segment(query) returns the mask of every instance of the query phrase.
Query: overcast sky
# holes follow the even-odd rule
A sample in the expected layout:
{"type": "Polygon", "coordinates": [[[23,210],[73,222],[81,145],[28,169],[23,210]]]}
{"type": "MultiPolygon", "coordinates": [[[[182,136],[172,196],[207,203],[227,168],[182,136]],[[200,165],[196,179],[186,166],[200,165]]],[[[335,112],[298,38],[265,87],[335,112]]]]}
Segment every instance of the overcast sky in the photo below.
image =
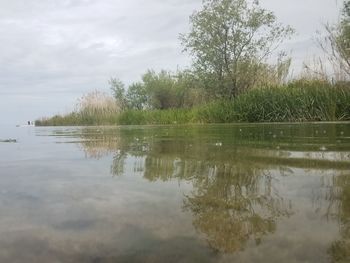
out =
{"type": "MultiPolygon", "coordinates": [[[[0,0],[0,123],[5,124],[15,124],[58,113],[65,113],[72,109],[76,99],[83,94],[97,89],[109,92],[108,80],[114,76],[127,83],[139,80],[141,74],[150,68],[157,70],[161,69],[176,70],[176,68],[184,68],[190,64],[189,58],[181,52],[178,35],[188,30],[188,16],[202,5],[200,0],[0,0]]],[[[294,57],[294,71],[300,68],[303,60],[312,58],[314,54],[321,54],[313,41],[316,30],[322,29],[322,23],[336,21],[342,1],[333,0],[260,0],[261,7],[274,11],[280,22],[291,25],[298,33],[282,47],[294,57]]]]}

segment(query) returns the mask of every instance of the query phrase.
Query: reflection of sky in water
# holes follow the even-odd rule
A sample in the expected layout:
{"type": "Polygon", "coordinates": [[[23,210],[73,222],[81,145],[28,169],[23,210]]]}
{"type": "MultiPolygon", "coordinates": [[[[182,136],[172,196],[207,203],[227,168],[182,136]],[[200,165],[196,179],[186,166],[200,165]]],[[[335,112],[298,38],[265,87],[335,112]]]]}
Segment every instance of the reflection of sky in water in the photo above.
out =
{"type": "Polygon", "coordinates": [[[163,262],[262,262],[329,262],[340,255],[346,258],[350,236],[346,235],[350,218],[347,205],[350,201],[349,177],[350,128],[348,124],[303,126],[219,126],[125,128],[26,128],[13,131],[18,144],[0,144],[0,262],[163,262]]]}

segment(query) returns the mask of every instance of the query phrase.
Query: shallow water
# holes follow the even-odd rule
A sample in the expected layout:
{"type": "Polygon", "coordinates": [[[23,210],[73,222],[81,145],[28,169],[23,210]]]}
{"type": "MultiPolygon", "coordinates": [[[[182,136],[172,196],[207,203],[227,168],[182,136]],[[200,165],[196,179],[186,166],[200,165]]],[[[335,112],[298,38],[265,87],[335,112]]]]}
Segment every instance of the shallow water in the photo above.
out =
{"type": "Polygon", "coordinates": [[[79,128],[75,127],[53,128],[26,127],[0,130],[0,139],[15,138],[18,143],[0,143],[0,262],[348,262],[350,258],[350,123],[284,124],[174,126],[150,126],[79,128]]]}

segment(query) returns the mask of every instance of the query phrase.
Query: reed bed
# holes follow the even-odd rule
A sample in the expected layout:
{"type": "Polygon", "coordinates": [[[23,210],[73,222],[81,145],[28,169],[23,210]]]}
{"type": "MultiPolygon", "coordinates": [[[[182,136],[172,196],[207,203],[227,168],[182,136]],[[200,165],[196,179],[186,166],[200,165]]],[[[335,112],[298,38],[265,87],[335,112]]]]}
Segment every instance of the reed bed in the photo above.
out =
{"type": "Polygon", "coordinates": [[[96,125],[107,125],[116,124],[119,115],[121,111],[114,98],[102,92],[94,91],[83,96],[79,99],[75,107],[76,109],[72,112],[68,114],[64,115],[56,115],[50,118],[43,118],[36,121],[36,126],[73,126],[96,125]]]}
{"type": "Polygon", "coordinates": [[[284,86],[261,88],[253,89],[239,96],[233,100],[227,100],[216,101],[189,109],[147,110],[130,110],[120,111],[119,107],[111,99],[100,94],[91,95],[83,98],[78,110],[64,116],[57,115],[51,118],[37,121],[35,125],[102,125],[106,124],[111,125],[130,125],[163,124],[208,123],[253,122],[296,122],[319,121],[350,121],[350,88],[349,83],[345,83],[337,85],[332,85],[327,82],[317,81],[296,81],[284,86]]]}

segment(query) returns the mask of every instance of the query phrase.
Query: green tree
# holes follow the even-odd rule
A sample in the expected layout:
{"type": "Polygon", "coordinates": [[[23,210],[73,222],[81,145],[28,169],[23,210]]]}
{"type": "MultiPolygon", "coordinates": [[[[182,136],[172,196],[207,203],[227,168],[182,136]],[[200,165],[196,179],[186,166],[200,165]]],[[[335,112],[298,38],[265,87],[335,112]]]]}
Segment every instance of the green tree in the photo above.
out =
{"type": "Polygon", "coordinates": [[[197,75],[192,72],[188,70],[180,71],[175,73],[176,81],[176,85],[177,95],[179,102],[179,106],[186,108],[190,108],[196,105],[204,104],[204,103],[209,101],[210,99],[204,91],[203,87],[207,83],[197,75]]]}
{"type": "Polygon", "coordinates": [[[194,59],[195,69],[202,74],[204,73],[208,81],[215,90],[212,93],[221,98],[229,96],[231,98],[237,96],[239,92],[251,87],[255,80],[255,76],[260,64],[265,62],[268,57],[281,41],[291,34],[294,31],[288,26],[284,26],[277,22],[275,15],[271,12],[260,7],[258,1],[248,4],[246,0],[203,0],[203,6],[202,10],[193,14],[190,18],[191,28],[189,33],[180,36],[185,51],[189,51],[194,59]],[[249,74],[249,78],[245,77],[249,74]]]}
{"type": "Polygon", "coordinates": [[[150,70],[142,76],[142,78],[145,88],[145,90],[149,97],[149,104],[151,108],[158,109],[162,109],[175,108],[179,107],[179,103],[175,87],[176,85],[176,81],[173,77],[170,72],[163,70],[157,74],[154,70],[150,70]]]}
{"type": "Polygon", "coordinates": [[[324,39],[319,39],[319,44],[324,51],[328,56],[331,62],[338,70],[337,74],[340,74],[343,79],[349,79],[350,75],[350,0],[344,2],[344,4],[340,20],[337,24],[333,25],[326,24],[325,28],[328,34],[324,39]]]}
{"type": "Polygon", "coordinates": [[[128,90],[126,94],[126,99],[128,106],[128,108],[132,109],[141,110],[147,107],[148,96],[145,87],[146,86],[142,84],[144,83],[132,83],[128,88],[128,90]]]}
{"type": "Polygon", "coordinates": [[[124,83],[119,79],[117,78],[111,78],[109,82],[111,90],[112,90],[113,96],[115,99],[117,104],[122,110],[126,108],[127,104],[126,102],[125,87],[124,83]]]}
{"type": "Polygon", "coordinates": [[[344,2],[344,6],[342,14],[342,18],[338,29],[338,32],[335,33],[335,48],[342,60],[345,68],[346,73],[347,71],[348,76],[350,76],[350,0],[344,2]]]}

